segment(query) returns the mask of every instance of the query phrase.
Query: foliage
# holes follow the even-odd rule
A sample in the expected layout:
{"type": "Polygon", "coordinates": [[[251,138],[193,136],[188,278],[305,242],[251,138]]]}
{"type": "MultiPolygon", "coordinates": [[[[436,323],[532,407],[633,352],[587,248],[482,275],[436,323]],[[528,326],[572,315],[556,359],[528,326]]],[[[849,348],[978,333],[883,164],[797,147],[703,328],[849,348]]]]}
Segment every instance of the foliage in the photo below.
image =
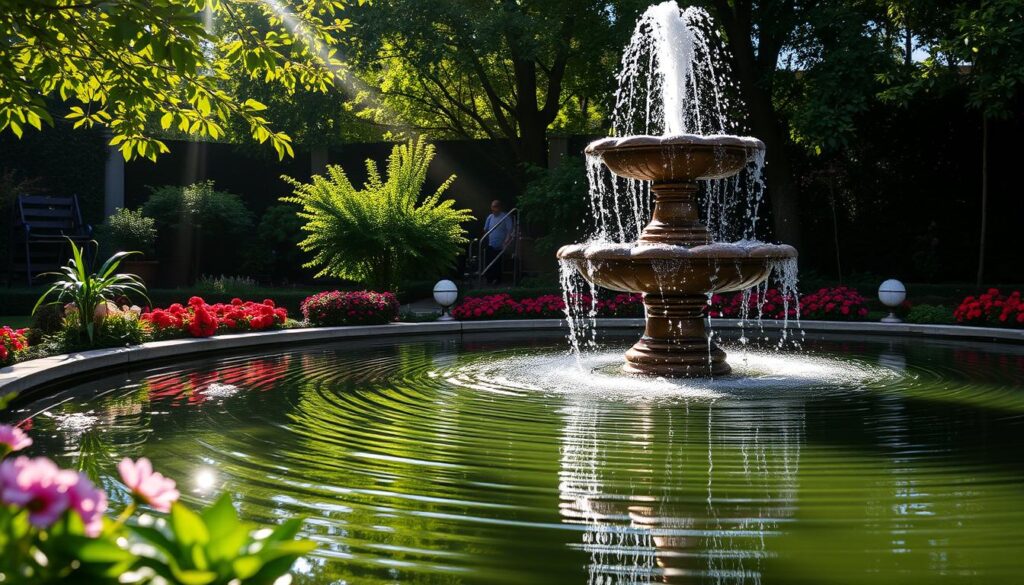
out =
{"type": "Polygon", "coordinates": [[[158,229],[189,226],[220,234],[227,239],[243,235],[251,230],[253,226],[252,214],[238,195],[232,193],[216,190],[213,181],[204,181],[183,187],[169,185],[153,188],[150,196],[142,208],[144,215],[154,218],[158,229]]]}
{"type": "Polygon", "coordinates": [[[302,314],[309,324],[318,326],[369,325],[390,323],[397,319],[399,312],[399,302],[393,293],[368,291],[343,292],[335,290],[318,293],[307,298],[301,305],[302,314]]]}
{"type": "Polygon", "coordinates": [[[366,160],[368,179],[362,189],[356,189],[340,166],[329,166],[327,177],[316,175],[307,185],[289,177],[282,177],[295,188],[293,196],[281,200],[301,206],[298,216],[307,221],[302,229],[308,234],[298,247],[314,256],[303,266],[320,269],[317,276],[333,276],[358,281],[379,290],[396,290],[401,283],[411,277],[434,277],[451,268],[467,240],[461,224],[472,219],[469,209],[454,209],[454,200],[441,198],[456,177],[451,176],[431,195],[420,197],[436,149],[421,137],[405,144],[395,146],[388,159],[386,180],[382,178],[374,161],[366,160]]]}
{"type": "Polygon", "coordinates": [[[953,313],[949,306],[922,304],[911,307],[905,318],[906,322],[921,324],[948,324],[953,322],[953,313]]]}
{"type": "Polygon", "coordinates": [[[995,288],[990,288],[984,293],[974,296],[968,296],[960,304],[952,315],[958,323],[971,325],[1024,328],[1024,302],[1020,291],[1013,291],[1010,295],[1005,295],[995,288]]]}
{"type": "Polygon", "coordinates": [[[53,114],[63,114],[56,98],[72,104],[66,116],[77,127],[106,127],[112,131],[111,145],[118,147],[126,159],[137,156],[153,159],[169,150],[152,129],[158,115],[160,127],[215,140],[223,136],[228,119],[244,119],[254,140],[272,143],[279,156],[292,155],[291,140],[285,133],[274,131],[262,113],[267,107],[258,101],[231,94],[223,85],[233,70],[278,85],[287,96],[302,91],[327,92],[346,69],[335,48],[351,22],[338,16],[349,0],[306,0],[300,3],[235,0],[168,0],[160,3],[122,0],[103,2],[0,0],[0,55],[0,130],[8,129],[18,137],[30,126],[40,130],[44,122],[53,125],[53,114]]]}
{"type": "Polygon", "coordinates": [[[262,245],[260,249],[253,254],[252,263],[264,270],[268,270],[275,278],[293,278],[301,275],[302,253],[297,246],[303,239],[302,227],[304,222],[296,213],[293,206],[281,204],[269,207],[265,210],[257,228],[258,238],[262,245]]]}
{"type": "Polygon", "coordinates": [[[21,354],[29,347],[29,342],[27,338],[27,332],[24,328],[15,330],[8,326],[4,326],[0,328],[0,366],[5,366],[10,365],[16,362],[21,354]]]}
{"type": "Polygon", "coordinates": [[[785,295],[777,289],[771,288],[763,292],[757,289],[726,295],[714,294],[707,309],[710,317],[738,318],[781,319],[833,320],[852,321],[865,319],[868,315],[867,301],[857,290],[843,286],[836,287],[824,287],[812,293],[801,295],[798,304],[792,295],[785,295]]]}
{"type": "Polygon", "coordinates": [[[52,273],[61,278],[55,281],[40,297],[33,309],[33,314],[41,306],[49,301],[50,304],[71,303],[83,318],[79,320],[80,329],[86,336],[90,342],[94,341],[95,321],[92,317],[101,318],[105,313],[107,304],[118,298],[134,294],[148,301],[145,284],[135,275],[116,272],[123,259],[137,252],[118,252],[109,258],[95,272],[92,265],[87,266],[84,257],[84,247],[80,248],[73,242],[69,240],[72,257],[59,273],[52,273]]]}
{"type": "Polygon", "coordinates": [[[633,17],[646,2],[631,0],[527,0],[513,3],[482,0],[436,0],[427,10],[419,0],[391,0],[375,3],[355,15],[363,38],[354,56],[361,63],[360,75],[380,91],[375,103],[367,103],[366,116],[404,136],[413,130],[470,138],[500,138],[510,140],[515,156],[511,161],[546,166],[545,141],[548,129],[580,133],[600,131],[621,48],[632,29],[633,17]]]}
{"type": "Polygon", "coordinates": [[[1024,53],[1020,49],[1024,41],[1024,19],[1020,18],[1021,8],[1019,0],[987,0],[978,4],[957,3],[928,11],[922,18],[927,26],[929,57],[914,67],[910,77],[884,79],[892,85],[882,93],[882,97],[909,106],[919,98],[919,92],[942,93],[958,87],[966,87],[969,106],[983,113],[986,118],[999,119],[1011,117],[1015,112],[1015,104],[1024,85],[1024,53]]]}
{"type": "Polygon", "coordinates": [[[528,170],[528,183],[517,204],[531,232],[545,234],[536,240],[537,253],[552,258],[558,247],[582,240],[585,227],[584,214],[588,206],[587,201],[589,188],[583,159],[576,157],[565,157],[559,165],[551,169],[532,167],[528,170]]]}
{"type": "Polygon", "coordinates": [[[316,547],[313,542],[295,540],[302,521],[291,519],[272,529],[259,529],[239,520],[228,493],[223,495],[198,515],[181,503],[175,482],[152,470],[149,460],[123,460],[119,466],[121,483],[130,491],[131,502],[115,520],[105,517],[109,496],[83,472],[60,468],[49,458],[7,457],[32,445],[32,440],[19,428],[0,425],[0,530],[0,580],[26,584],[77,582],[95,584],[138,583],[170,583],[195,585],[258,584],[271,583],[289,571],[296,560],[316,547]],[[165,520],[138,511],[142,504],[170,514],[165,520]]]}
{"type": "Polygon", "coordinates": [[[156,308],[142,314],[142,320],[152,325],[155,336],[162,339],[189,336],[199,338],[212,336],[218,333],[261,331],[280,328],[287,321],[287,310],[277,306],[269,298],[259,303],[235,298],[229,303],[221,303],[209,304],[200,297],[195,296],[189,299],[187,307],[175,302],[166,309],[156,308]]]}
{"type": "Polygon", "coordinates": [[[112,303],[103,306],[103,317],[93,319],[95,329],[93,339],[89,339],[82,335],[81,315],[75,310],[68,311],[57,331],[44,336],[40,345],[46,354],[61,354],[88,349],[114,347],[123,347],[141,344],[152,338],[150,325],[140,319],[141,309],[137,307],[118,307],[112,303]]]}
{"type": "MultiPolygon", "coordinates": [[[[543,295],[533,298],[524,298],[516,299],[505,292],[481,297],[467,297],[451,311],[452,316],[459,320],[496,319],[511,319],[564,318],[566,305],[563,296],[554,294],[543,295]]],[[[642,295],[621,293],[610,298],[594,300],[590,295],[579,295],[573,299],[576,304],[593,310],[596,317],[643,317],[642,295]]]]}
{"type": "Polygon", "coordinates": [[[141,209],[134,210],[118,208],[114,214],[110,215],[101,230],[101,239],[105,239],[103,243],[113,247],[117,251],[126,251],[131,250],[138,251],[145,256],[151,257],[154,252],[154,245],[156,234],[155,220],[144,215],[141,209]]]}
{"type": "Polygon", "coordinates": [[[141,209],[144,214],[155,219],[160,241],[158,252],[161,258],[170,258],[190,252],[197,273],[212,273],[239,266],[246,254],[246,249],[253,233],[253,215],[237,194],[216,190],[213,181],[205,181],[182,187],[169,185],[153,188],[150,196],[141,209]]]}

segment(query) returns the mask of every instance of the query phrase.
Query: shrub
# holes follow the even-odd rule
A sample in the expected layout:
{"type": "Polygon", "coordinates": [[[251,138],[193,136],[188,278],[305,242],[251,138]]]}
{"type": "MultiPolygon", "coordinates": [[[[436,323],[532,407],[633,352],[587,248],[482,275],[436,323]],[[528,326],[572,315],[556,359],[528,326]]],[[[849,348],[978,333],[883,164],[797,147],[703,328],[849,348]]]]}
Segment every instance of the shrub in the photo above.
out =
{"type": "Polygon", "coordinates": [[[282,204],[272,206],[266,209],[261,218],[257,230],[260,246],[254,247],[249,262],[263,272],[268,272],[276,279],[294,279],[303,277],[303,253],[297,245],[304,239],[302,227],[305,221],[297,215],[294,205],[282,204]]]}
{"type": "MultiPolygon", "coordinates": [[[[460,320],[495,319],[509,319],[564,318],[565,302],[561,295],[550,294],[531,298],[514,299],[507,292],[479,297],[467,297],[458,305],[452,309],[452,316],[460,320]]],[[[595,308],[592,298],[588,295],[579,295],[575,300],[585,308],[594,307],[598,317],[630,317],[643,316],[642,295],[623,293],[609,299],[598,299],[595,308]]]]}
{"type": "Polygon", "coordinates": [[[1020,291],[1013,291],[1009,296],[1003,295],[998,289],[992,288],[977,296],[967,296],[952,314],[958,323],[973,325],[1023,328],[1024,324],[1024,302],[1022,302],[1020,291]]]}
{"type": "Polygon", "coordinates": [[[911,307],[905,318],[905,320],[911,323],[926,324],[948,324],[953,322],[953,312],[949,307],[938,305],[931,305],[923,304],[911,307]]]}
{"type": "MultiPolygon", "coordinates": [[[[856,290],[843,286],[832,288],[822,288],[815,292],[801,296],[798,305],[791,295],[787,300],[778,289],[767,289],[763,294],[757,290],[752,291],[747,298],[746,317],[770,319],[796,318],[798,306],[800,319],[817,320],[862,320],[868,316],[867,302],[856,290]]],[[[712,317],[739,318],[743,316],[743,292],[738,292],[731,295],[713,295],[707,313],[712,317]]]]}
{"type": "Polygon", "coordinates": [[[708,310],[708,314],[712,317],[739,318],[743,317],[750,318],[782,319],[786,317],[795,318],[798,306],[793,297],[785,298],[778,289],[771,288],[762,293],[755,289],[746,298],[746,310],[744,314],[744,293],[736,293],[728,296],[716,294],[712,296],[708,310]]]}
{"type": "Polygon", "coordinates": [[[267,299],[260,303],[235,298],[229,303],[218,303],[211,305],[198,296],[189,298],[187,306],[175,303],[165,309],[157,308],[142,314],[141,319],[151,324],[155,336],[162,339],[178,337],[209,337],[219,333],[226,333],[269,330],[282,327],[287,322],[287,310],[276,306],[272,300],[267,299]]]}
{"type": "Polygon", "coordinates": [[[119,208],[111,215],[107,219],[100,231],[100,238],[106,246],[114,251],[137,251],[148,257],[153,257],[156,234],[155,220],[144,215],[141,209],[135,211],[119,208]]]}
{"type": "Polygon", "coordinates": [[[422,138],[394,147],[388,161],[386,180],[382,179],[374,160],[366,161],[368,178],[362,189],[356,189],[340,166],[328,166],[326,177],[315,175],[310,183],[303,183],[286,176],[282,178],[294,187],[294,195],[281,200],[301,207],[297,215],[306,221],[302,229],[307,234],[298,247],[314,256],[303,266],[319,269],[317,276],[331,276],[358,281],[378,290],[397,290],[398,286],[409,278],[438,276],[451,268],[467,241],[461,224],[473,218],[469,210],[453,208],[454,200],[441,198],[456,177],[449,177],[433,194],[421,199],[420,194],[436,149],[422,138]]]}
{"type": "Polygon", "coordinates": [[[244,276],[216,276],[202,275],[195,283],[194,288],[198,291],[220,294],[243,294],[246,292],[258,287],[258,283],[254,279],[244,276]]]}
{"type": "Polygon", "coordinates": [[[19,329],[15,330],[8,326],[0,327],[0,366],[5,366],[10,365],[18,361],[19,355],[23,353],[29,346],[26,329],[19,329]]]}
{"type": "Polygon", "coordinates": [[[868,316],[867,301],[857,290],[842,286],[832,288],[822,288],[815,292],[802,296],[800,300],[800,315],[802,319],[839,320],[843,321],[862,320],[868,316]]]}
{"type": "Polygon", "coordinates": [[[80,315],[76,309],[67,310],[61,328],[52,334],[45,336],[42,343],[45,347],[45,352],[49,354],[67,353],[91,348],[122,347],[141,344],[150,339],[152,331],[149,323],[141,320],[141,308],[124,306],[119,308],[110,302],[101,311],[102,317],[94,319],[94,336],[91,341],[83,337],[80,315]]]}
{"type": "Polygon", "coordinates": [[[9,456],[32,445],[32,440],[18,427],[0,426],[0,581],[25,584],[64,583],[116,584],[121,583],[200,583],[211,585],[273,583],[290,570],[296,560],[316,547],[311,541],[295,541],[302,521],[290,519],[271,529],[258,529],[240,521],[229,494],[223,495],[199,515],[177,500],[181,496],[174,481],[153,470],[148,459],[123,459],[118,466],[121,484],[127,489],[128,504],[116,520],[105,516],[108,509],[108,494],[83,471],[62,469],[46,457],[9,456]],[[161,513],[169,513],[169,521],[157,520],[147,513],[141,513],[143,506],[161,513]]]}
{"type": "Polygon", "coordinates": [[[306,321],[315,326],[331,326],[384,324],[396,321],[399,311],[399,303],[395,295],[389,292],[380,293],[371,291],[341,292],[336,290],[318,293],[307,298],[301,305],[301,310],[306,321]]]}
{"type": "Polygon", "coordinates": [[[253,216],[238,195],[216,190],[212,180],[183,187],[177,186],[163,186],[152,189],[152,193],[141,209],[145,215],[154,218],[159,237],[161,257],[172,257],[183,252],[182,238],[197,245],[190,250],[199,273],[218,273],[235,269],[242,264],[247,246],[253,232],[253,216]]]}

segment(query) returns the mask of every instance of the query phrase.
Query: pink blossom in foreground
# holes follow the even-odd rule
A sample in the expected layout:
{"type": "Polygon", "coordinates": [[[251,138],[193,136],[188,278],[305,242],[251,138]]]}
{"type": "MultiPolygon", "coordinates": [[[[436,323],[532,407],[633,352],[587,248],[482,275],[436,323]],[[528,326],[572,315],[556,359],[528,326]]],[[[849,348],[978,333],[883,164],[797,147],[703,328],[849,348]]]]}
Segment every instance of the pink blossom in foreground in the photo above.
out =
{"type": "Polygon", "coordinates": [[[45,528],[54,523],[68,508],[70,503],[69,488],[77,479],[76,472],[60,470],[53,461],[43,457],[32,459],[22,456],[14,459],[8,459],[0,463],[0,502],[23,507],[29,511],[29,521],[36,527],[45,528]]]}
{"type": "Polygon", "coordinates": [[[105,492],[101,489],[97,488],[85,474],[78,473],[74,484],[68,487],[69,506],[80,516],[84,524],[86,536],[95,537],[100,535],[103,525],[103,515],[107,508],[107,498],[105,492]]]}
{"type": "Polygon", "coordinates": [[[147,458],[143,457],[134,462],[128,458],[123,458],[118,467],[122,480],[131,491],[137,501],[144,503],[161,512],[168,512],[172,504],[180,497],[174,481],[153,470],[151,463],[147,458]]]}
{"type": "Polygon", "coordinates": [[[0,453],[7,452],[15,452],[29,447],[34,442],[22,430],[14,426],[0,425],[0,453]]]}

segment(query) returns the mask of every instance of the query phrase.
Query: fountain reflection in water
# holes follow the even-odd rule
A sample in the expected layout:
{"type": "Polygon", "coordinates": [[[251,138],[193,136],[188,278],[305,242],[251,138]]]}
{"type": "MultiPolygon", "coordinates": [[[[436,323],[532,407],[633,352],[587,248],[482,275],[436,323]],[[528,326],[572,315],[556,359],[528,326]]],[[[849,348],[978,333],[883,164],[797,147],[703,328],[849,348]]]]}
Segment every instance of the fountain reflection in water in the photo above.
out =
{"type": "Polygon", "coordinates": [[[724,353],[708,336],[702,314],[713,293],[743,290],[765,282],[774,274],[795,298],[796,250],[789,246],[765,244],[757,240],[757,220],[764,187],[761,172],[764,162],[764,144],[758,139],[727,134],[737,129],[726,114],[735,107],[727,98],[728,75],[723,52],[706,11],[691,7],[682,12],[674,1],[651,6],[640,19],[623,57],[613,119],[613,137],[592,142],[586,149],[594,234],[589,242],[560,248],[558,255],[573,353],[596,346],[593,329],[597,286],[618,291],[643,293],[647,325],[644,337],[627,352],[625,370],[629,373],[676,377],[715,376],[730,372],[724,353]]]}
{"type": "Polygon", "coordinates": [[[718,583],[761,583],[762,562],[772,554],[767,543],[793,515],[797,498],[800,447],[804,434],[804,410],[799,403],[776,405],[767,421],[760,407],[758,414],[731,406],[717,417],[714,403],[686,403],[684,418],[692,424],[657,426],[652,416],[626,434],[615,431],[615,420],[604,420],[594,402],[578,401],[562,410],[565,421],[561,446],[560,511],[564,522],[586,527],[578,547],[589,556],[588,583],[606,585],[621,583],[669,582],[689,579],[718,583]],[[628,478],[608,473],[606,452],[617,452],[616,444],[624,441],[654,456],[631,463],[628,478]],[[691,433],[706,432],[706,453],[696,450],[691,433]],[[702,418],[707,421],[704,430],[691,423],[702,418]],[[670,481],[654,482],[649,480],[660,474],[670,481]],[[655,443],[665,449],[651,449],[655,443]]]}

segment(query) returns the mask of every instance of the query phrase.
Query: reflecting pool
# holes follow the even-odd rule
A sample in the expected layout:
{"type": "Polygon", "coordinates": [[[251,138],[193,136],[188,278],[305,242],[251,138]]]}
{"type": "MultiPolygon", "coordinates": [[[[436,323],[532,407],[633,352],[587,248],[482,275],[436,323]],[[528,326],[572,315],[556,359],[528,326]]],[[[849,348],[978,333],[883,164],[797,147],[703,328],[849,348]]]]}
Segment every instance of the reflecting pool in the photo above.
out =
{"type": "Polygon", "coordinates": [[[298,583],[1011,583],[1024,571],[1024,348],[1005,345],[807,334],[802,353],[727,347],[735,374],[713,381],[638,380],[618,373],[622,352],[635,335],[631,333],[578,363],[566,354],[562,335],[411,339],[401,342],[348,342],[165,364],[80,382],[50,400],[21,405],[13,419],[30,418],[35,444],[29,452],[93,471],[123,504],[114,466],[121,456],[148,456],[196,504],[229,490],[244,517],[263,522],[304,515],[306,535],[320,543],[316,554],[300,562],[298,583]]]}

